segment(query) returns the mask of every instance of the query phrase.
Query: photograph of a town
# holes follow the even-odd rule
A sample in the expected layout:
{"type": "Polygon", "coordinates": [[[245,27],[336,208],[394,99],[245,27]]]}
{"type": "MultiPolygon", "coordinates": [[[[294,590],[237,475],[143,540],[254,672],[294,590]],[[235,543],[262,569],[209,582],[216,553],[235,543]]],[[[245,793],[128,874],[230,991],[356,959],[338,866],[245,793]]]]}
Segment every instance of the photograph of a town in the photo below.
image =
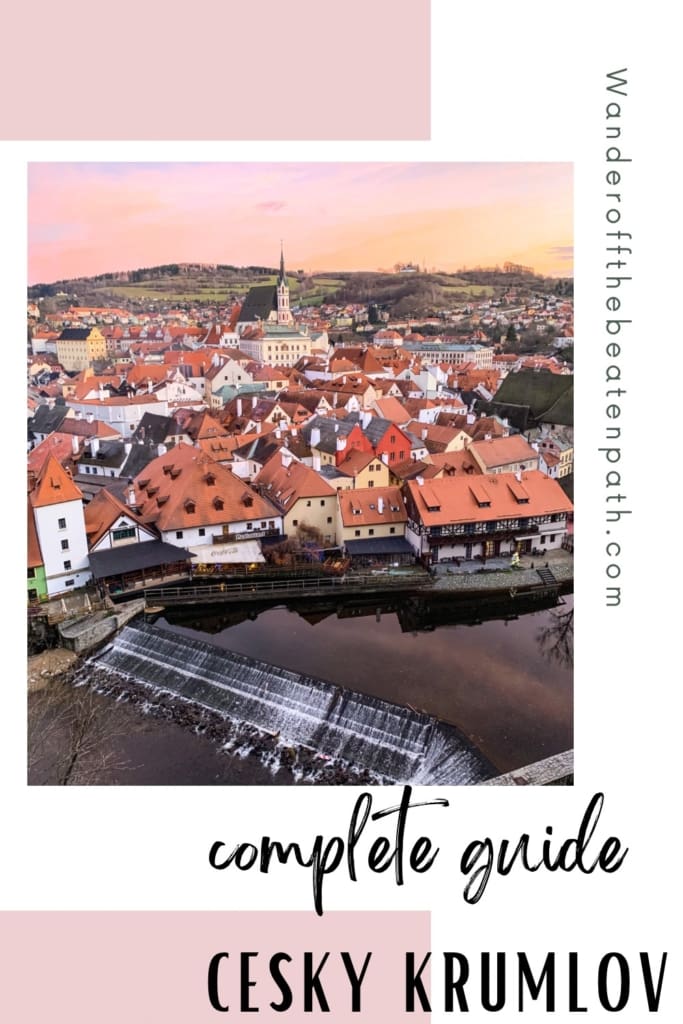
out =
{"type": "Polygon", "coordinates": [[[308,163],[37,163],[29,165],[27,339],[28,784],[36,785],[392,785],[567,784],[573,779],[573,302],[572,165],[563,163],[308,163]]]}

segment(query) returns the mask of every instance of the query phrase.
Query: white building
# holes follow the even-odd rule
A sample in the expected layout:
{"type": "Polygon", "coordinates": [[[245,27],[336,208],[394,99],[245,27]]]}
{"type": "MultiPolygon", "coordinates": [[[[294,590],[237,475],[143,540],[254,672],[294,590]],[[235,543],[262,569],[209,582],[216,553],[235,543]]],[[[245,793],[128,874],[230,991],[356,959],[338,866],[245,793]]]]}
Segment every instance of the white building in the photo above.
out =
{"type": "Polygon", "coordinates": [[[44,566],[48,597],[53,596],[84,585],[92,578],[88,561],[88,549],[82,493],[71,477],[54,456],[49,456],[36,478],[29,480],[29,500],[33,513],[36,531],[44,566]]]}

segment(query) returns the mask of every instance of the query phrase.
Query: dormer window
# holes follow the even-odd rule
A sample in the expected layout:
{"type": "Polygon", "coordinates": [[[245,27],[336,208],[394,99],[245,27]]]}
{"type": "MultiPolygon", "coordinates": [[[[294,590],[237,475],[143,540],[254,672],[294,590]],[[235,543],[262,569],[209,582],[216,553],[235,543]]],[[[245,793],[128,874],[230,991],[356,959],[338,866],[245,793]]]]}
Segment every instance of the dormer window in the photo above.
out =
{"type": "Polygon", "coordinates": [[[187,499],[184,504],[185,511],[190,514],[194,514],[196,510],[196,505],[193,500],[187,499]]]}
{"type": "Polygon", "coordinates": [[[213,504],[214,509],[219,511],[223,510],[224,506],[224,500],[220,497],[216,496],[213,500],[212,504],[213,504]]]}
{"type": "Polygon", "coordinates": [[[216,481],[216,477],[212,472],[208,472],[204,477],[205,483],[209,486],[214,486],[216,481]]]}

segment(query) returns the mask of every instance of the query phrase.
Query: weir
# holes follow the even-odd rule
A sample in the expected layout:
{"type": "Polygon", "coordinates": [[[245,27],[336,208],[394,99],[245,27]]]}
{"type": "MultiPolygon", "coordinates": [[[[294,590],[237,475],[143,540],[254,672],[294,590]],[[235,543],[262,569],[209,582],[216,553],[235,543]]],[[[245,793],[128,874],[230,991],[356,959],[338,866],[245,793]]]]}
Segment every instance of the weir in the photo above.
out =
{"type": "Polygon", "coordinates": [[[456,785],[479,783],[496,775],[495,769],[456,728],[412,709],[343,688],[329,682],[292,671],[191,638],[182,637],[145,622],[128,624],[105,649],[89,660],[89,665],[142,685],[159,694],[166,693],[210,709],[237,723],[243,723],[270,734],[277,734],[280,744],[312,749],[327,758],[335,759],[371,772],[389,784],[456,785]]]}

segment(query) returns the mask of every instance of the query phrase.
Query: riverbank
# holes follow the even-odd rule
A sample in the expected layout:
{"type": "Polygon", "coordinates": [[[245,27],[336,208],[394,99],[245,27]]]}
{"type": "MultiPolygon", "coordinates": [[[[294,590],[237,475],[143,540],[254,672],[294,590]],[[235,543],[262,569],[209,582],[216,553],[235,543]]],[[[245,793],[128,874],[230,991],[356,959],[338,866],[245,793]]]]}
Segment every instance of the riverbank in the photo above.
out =
{"type": "Polygon", "coordinates": [[[573,583],[573,554],[563,549],[557,549],[540,556],[524,556],[516,568],[511,568],[508,559],[491,559],[485,566],[480,562],[469,562],[457,567],[446,564],[437,564],[432,590],[436,592],[470,593],[480,591],[505,593],[525,591],[553,585],[553,580],[547,581],[542,578],[542,570],[548,569],[556,583],[566,586],[573,583]]]}

